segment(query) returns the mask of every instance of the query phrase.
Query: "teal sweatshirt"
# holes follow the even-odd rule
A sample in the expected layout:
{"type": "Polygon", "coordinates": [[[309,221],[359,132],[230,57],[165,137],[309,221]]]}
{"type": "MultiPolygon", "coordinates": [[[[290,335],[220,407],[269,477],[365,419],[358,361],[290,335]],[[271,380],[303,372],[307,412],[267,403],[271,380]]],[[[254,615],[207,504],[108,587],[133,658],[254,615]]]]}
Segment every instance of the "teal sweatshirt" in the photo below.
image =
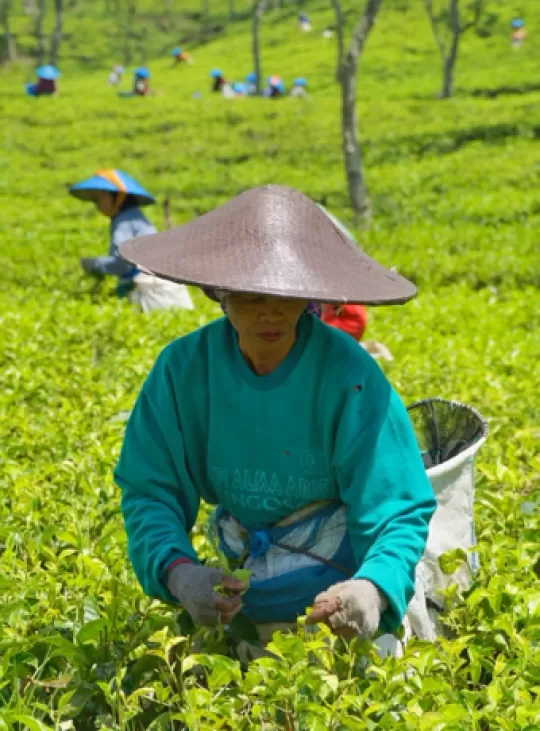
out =
{"type": "Polygon", "coordinates": [[[129,559],[146,594],[174,602],[166,587],[166,567],[178,557],[198,561],[189,539],[201,501],[221,505],[246,527],[274,523],[309,503],[325,499],[340,499],[347,507],[347,527],[358,567],[355,577],[370,580],[386,595],[389,605],[380,626],[390,632],[399,626],[414,591],[414,570],[425,548],[429,522],[436,504],[405,407],[374,360],[347,335],[306,314],[299,321],[297,339],[286,359],[270,375],[258,376],[251,371],[238,349],[236,333],[225,317],[172,342],[162,351],[144,384],[128,423],[115,478],[122,492],[122,508],[128,539],[129,559]]]}

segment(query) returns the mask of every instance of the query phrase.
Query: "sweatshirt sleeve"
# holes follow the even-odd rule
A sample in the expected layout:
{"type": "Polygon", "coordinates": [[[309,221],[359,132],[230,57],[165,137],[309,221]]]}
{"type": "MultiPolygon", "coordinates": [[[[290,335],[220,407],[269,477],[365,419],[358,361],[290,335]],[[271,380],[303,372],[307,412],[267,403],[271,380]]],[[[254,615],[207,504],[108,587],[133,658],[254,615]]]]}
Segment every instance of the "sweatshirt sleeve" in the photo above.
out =
{"type": "Polygon", "coordinates": [[[176,401],[168,365],[166,349],[160,356],[143,386],[127,425],[120,457],[115,470],[115,480],[121,490],[121,506],[128,539],[128,554],[136,575],[146,594],[168,601],[174,601],[163,581],[164,570],[172,562],[180,557],[198,561],[188,537],[196,518],[200,502],[200,497],[186,467],[183,438],[176,412],[176,401]]]}
{"type": "Polygon", "coordinates": [[[133,269],[133,266],[127,262],[123,260],[118,256],[109,255],[107,256],[100,256],[92,258],[92,271],[98,274],[117,276],[121,277],[133,269]]]}
{"type": "Polygon", "coordinates": [[[111,236],[108,256],[95,257],[94,262],[95,271],[102,274],[109,275],[123,276],[134,269],[133,265],[121,258],[119,254],[119,249],[122,243],[140,235],[134,222],[130,220],[125,220],[117,222],[113,222],[111,226],[111,236]]]}
{"type": "Polygon", "coordinates": [[[370,580],[387,597],[389,606],[381,618],[381,630],[392,633],[399,627],[414,592],[415,569],[424,551],[427,539],[429,522],[436,507],[436,501],[425,471],[412,426],[404,405],[376,364],[370,361],[367,374],[349,393],[337,434],[337,472],[341,498],[347,507],[349,535],[359,568],[354,578],[370,580]]]}

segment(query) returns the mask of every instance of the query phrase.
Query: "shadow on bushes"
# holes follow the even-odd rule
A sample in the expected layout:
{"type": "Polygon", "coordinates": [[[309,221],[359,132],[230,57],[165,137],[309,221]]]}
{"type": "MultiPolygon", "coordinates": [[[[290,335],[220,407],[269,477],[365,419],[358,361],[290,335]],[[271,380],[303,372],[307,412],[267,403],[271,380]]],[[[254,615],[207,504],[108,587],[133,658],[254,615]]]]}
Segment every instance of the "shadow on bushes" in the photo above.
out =
{"type": "Polygon", "coordinates": [[[449,130],[437,135],[403,136],[386,140],[373,140],[370,145],[365,147],[365,161],[368,166],[392,162],[408,156],[422,157],[431,154],[449,154],[457,151],[468,143],[479,142],[495,145],[500,143],[511,137],[530,139],[540,138],[540,125],[528,125],[520,123],[500,123],[492,125],[479,125],[466,129],[449,130]]]}
{"type": "Polygon", "coordinates": [[[539,288],[540,284],[540,274],[536,272],[507,272],[495,271],[489,274],[476,274],[468,270],[459,269],[441,274],[433,280],[431,274],[427,280],[415,270],[410,271],[405,268],[400,269],[400,274],[414,283],[417,287],[439,289],[443,287],[465,284],[473,291],[479,291],[490,288],[517,289],[531,287],[539,288]]]}
{"type": "Polygon", "coordinates": [[[540,83],[527,83],[517,86],[503,86],[491,88],[474,88],[467,93],[471,96],[476,97],[495,98],[504,95],[521,95],[538,91],[540,91],[540,83]]]}

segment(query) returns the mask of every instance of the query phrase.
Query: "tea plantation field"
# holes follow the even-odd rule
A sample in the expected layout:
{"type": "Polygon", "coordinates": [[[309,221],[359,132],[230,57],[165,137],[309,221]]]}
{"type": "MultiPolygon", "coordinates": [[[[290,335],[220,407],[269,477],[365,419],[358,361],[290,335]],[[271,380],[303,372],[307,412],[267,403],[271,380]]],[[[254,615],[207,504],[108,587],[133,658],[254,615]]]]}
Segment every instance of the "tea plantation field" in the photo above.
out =
{"type": "MultiPolygon", "coordinates": [[[[531,0],[502,12],[487,37],[466,36],[459,65],[455,99],[438,102],[439,59],[419,4],[402,13],[389,2],[369,42],[359,80],[359,126],[374,212],[372,230],[357,232],[364,250],[417,282],[420,295],[404,307],[371,309],[368,337],[385,342],[395,358],[383,368],[407,404],[429,395],[457,399],[476,407],[489,421],[490,434],[477,459],[477,528],[481,568],[473,587],[461,601],[449,596],[446,620],[454,639],[409,645],[404,659],[380,661],[369,647],[301,635],[276,638],[277,659],[254,662],[246,673],[226,654],[228,638],[217,632],[195,631],[184,614],[143,597],[126,558],[126,545],[112,473],[128,412],[154,359],[164,344],[219,315],[219,309],[194,290],[195,312],[157,312],[143,317],[113,295],[113,283],[89,280],[79,271],[78,258],[107,250],[106,220],[66,194],[66,187],[101,167],[124,168],[161,199],[170,196],[175,223],[188,221],[250,186],[273,182],[295,186],[350,222],[341,163],[338,90],[333,79],[335,47],[317,33],[298,35],[292,9],[270,13],[263,26],[263,69],[290,78],[301,73],[311,82],[309,101],[211,98],[207,70],[218,65],[233,79],[251,71],[249,26],[241,22],[216,41],[193,51],[196,63],[192,68],[171,69],[168,56],[149,61],[156,97],[120,100],[105,84],[107,66],[89,71],[66,58],[60,97],[35,100],[21,94],[31,66],[0,69],[0,487],[0,731],[190,729],[226,729],[482,731],[540,730],[539,442],[540,83],[538,79],[539,7],[531,0]],[[526,6],[529,42],[515,54],[509,46],[506,21],[526,6]]],[[[317,30],[332,22],[331,11],[317,4],[311,16],[317,30]]],[[[194,540],[203,558],[211,552],[199,528],[194,540]]],[[[149,213],[157,226],[163,226],[158,206],[149,213]]]]}

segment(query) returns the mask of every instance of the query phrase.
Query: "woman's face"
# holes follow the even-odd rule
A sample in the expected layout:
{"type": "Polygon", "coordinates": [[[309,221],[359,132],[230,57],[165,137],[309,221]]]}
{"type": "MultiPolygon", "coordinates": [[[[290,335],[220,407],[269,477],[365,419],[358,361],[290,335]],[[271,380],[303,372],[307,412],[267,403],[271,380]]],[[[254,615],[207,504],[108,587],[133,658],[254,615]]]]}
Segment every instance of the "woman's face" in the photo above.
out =
{"type": "Polygon", "coordinates": [[[116,213],[116,195],[109,192],[103,191],[99,192],[95,200],[95,204],[98,211],[104,215],[109,217],[113,217],[116,213]]]}
{"type": "Polygon", "coordinates": [[[240,343],[260,349],[262,347],[266,349],[281,348],[285,343],[294,341],[296,333],[296,326],[300,316],[307,306],[307,300],[284,298],[263,295],[255,295],[232,293],[225,296],[224,303],[227,316],[238,334],[240,343]]]}

